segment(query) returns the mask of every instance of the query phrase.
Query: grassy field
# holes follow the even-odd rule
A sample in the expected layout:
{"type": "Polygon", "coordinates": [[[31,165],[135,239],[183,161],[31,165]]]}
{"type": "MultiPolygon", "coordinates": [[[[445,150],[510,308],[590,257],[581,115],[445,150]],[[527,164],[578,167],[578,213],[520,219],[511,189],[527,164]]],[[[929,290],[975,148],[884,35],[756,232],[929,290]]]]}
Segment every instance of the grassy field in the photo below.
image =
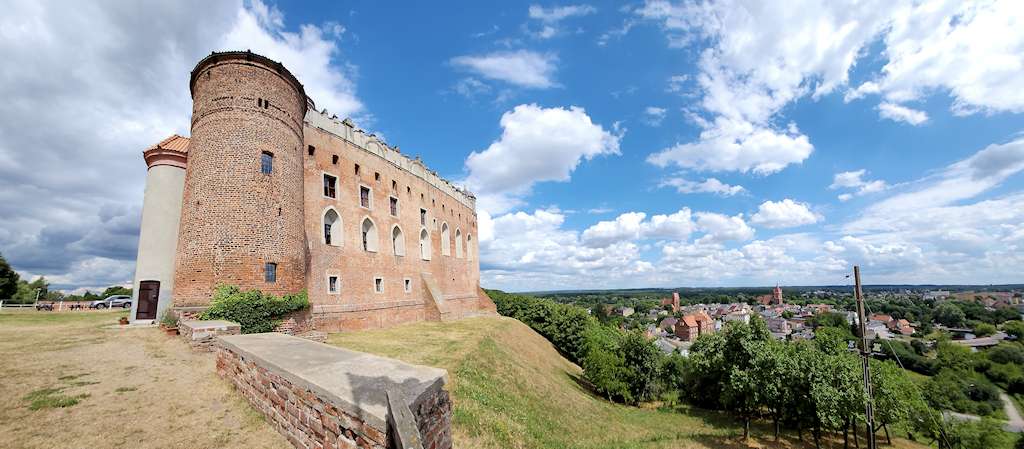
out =
{"type": "MultiPolygon", "coordinates": [[[[453,431],[458,448],[733,448],[764,447],[777,448],[806,447],[792,436],[778,443],[773,442],[767,425],[759,425],[754,429],[755,438],[747,442],[740,442],[741,430],[730,418],[716,413],[684,408],[674,412],[614,405],[591,395],[579,382],[580,369],[557,354],[550,343],[518,321],[506,318],[479,318],[449,323],[422,323],[383,330],[330,335],[328,342],[351,349],[374,353],[415,363],[445,368],[449,371],[454,407],[453,431]]],[[[882,447],[919,448],[923,446],[900,440],[893,446],[882,447]]]]}
{"type": "Polygon", "coordinates": [[[157,329],[103,329],[126,312],[54,313],[29,311],[5,312],[0,314],[0,449],[37,448],[267,448],[286,449],[292,446],[269,425],[231,387],[215,375],[213,355],[192,352],[180,338],[168,338],[157,329]]]}

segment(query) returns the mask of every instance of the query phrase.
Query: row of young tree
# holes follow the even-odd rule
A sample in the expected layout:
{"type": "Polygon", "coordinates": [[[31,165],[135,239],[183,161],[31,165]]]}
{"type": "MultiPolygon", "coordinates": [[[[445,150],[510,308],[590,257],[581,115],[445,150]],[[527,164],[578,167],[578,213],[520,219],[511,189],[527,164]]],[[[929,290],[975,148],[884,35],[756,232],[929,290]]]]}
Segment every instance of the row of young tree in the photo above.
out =
{"type": "MultiPolygon", "coordinates": [[[[549,339],[563,354],[583,368],[584,376],[596,393],[611,401],[632,404],[661,400],[670,404],[679,398],[700,407],[728,412],[742,423],[745,438],[749,436],[751,422],[759,418],[772,422],[776,440],[783,428],[794,429],[801,440],[807,432],[818,445],[826,435],[841,435],[845,442],[864,432],[866,394],[863,388],[860,359],[846,348],[849,331],[833,327],[822,327],[814,341],[785,342],[773,338],[762,320],[754,317],[749,324],[730,322],[721,332],[700,337],[690,349],[688,358],[676,353],[665,355],[643,333],[601,324],[584,309],[539,298],[488,291],[500,314],[518,319],[549,339]]],[[[895,428],[903,429],[909,437],[929,439],[943,448],[995,447],[1005,435],[989,418],[978,422],[949,422],[924,399],[920,390],[904,370],[891,361],[873,360],[870,364],[876,425],[875,432],[882,431],[888,440],[895,428]],[[996,432],[984,431],[994,425],[996,432]]]]}
{"type": "Polygon", "coordinates": [[[17,304],[30,304],[37,300],[42,301],[90,301],[103,299],[112,295],[131,295],[133,290],[120,286],[112,286],[97,294],[87,290],[82,294],[66,294],[57,290],[51,290],[49,283],[45,278],[41,276],[31,281],[24,280],[0,254],[0,301],[17,304]]]}

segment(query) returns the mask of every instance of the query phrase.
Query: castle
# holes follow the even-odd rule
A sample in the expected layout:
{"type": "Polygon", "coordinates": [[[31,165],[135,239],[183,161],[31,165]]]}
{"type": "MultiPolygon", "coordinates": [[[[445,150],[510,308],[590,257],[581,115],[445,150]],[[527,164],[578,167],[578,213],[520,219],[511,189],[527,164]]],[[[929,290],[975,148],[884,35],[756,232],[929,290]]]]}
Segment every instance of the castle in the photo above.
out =
{"type": "Polygon", "coordinates": [[[214,287],[223,283],[279,295],[308,291],[311,308],[296,319],[299,327],[329,331],[383,327],[406,322],[455,318],[494,310],[494,305],[480,288],[475,196],[439,177],[424,164],[354,127],[352,122],[318,112],[299,81],[282,64],[250,52],[215,52],[198,62],[189,79],[193,105],[190,138],[173,135],[143,152],[148,167],[131,315],[132,322],[156,320],[169,309],[179,316],[193,316],[208,306],[214,287]]]}

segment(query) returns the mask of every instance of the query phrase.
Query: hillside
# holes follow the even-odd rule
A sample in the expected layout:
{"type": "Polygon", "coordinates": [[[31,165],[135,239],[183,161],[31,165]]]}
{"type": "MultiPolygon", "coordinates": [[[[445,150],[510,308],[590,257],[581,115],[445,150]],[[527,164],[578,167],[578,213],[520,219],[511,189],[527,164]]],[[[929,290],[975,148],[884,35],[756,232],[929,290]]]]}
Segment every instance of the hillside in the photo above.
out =
{"type": "MultiPolygon", "coordinates": [[[[593,396],[578,382],[582,370],[558,354],[549,342],[519,321],[508,318],[475,318],[449,323],[421,323],[389,329],[329,335],[329,343],[353,349],[447,369],[451,378],[450,388],[454,404],[453,430],[457,448],[739,448],[748,446],[738,443],[739,428],[727,417],[716,413],[684,408],[674,412],[615,405],[593,396]]],[[[754,435],[766,435],[765,441],[749,441],[749,447],[802,447],[796,439],[773,444],[768,428],[755,428],[754,435]]],[[[896,445],[883,447],[916,448],[925,447],[900,440],[896,445]]]]}

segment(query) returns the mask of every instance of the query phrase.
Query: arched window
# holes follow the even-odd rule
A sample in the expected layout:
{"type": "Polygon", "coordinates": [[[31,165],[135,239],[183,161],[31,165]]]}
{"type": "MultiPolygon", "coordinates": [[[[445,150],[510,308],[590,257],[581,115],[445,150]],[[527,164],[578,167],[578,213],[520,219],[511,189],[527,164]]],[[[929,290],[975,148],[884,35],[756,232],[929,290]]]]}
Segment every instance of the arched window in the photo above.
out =
{"type": "Polygon", "coordinates": [[[455,254],[457,258],[463,258],[463,246],[461,230],[456,228],[455,237],[455,254]]]}
{"type": "Polygon", "coordinates": [[[473,251],[473,241],[472,234],[467,234],[466,251],[466,256],[467,260],[472,260],[474,252],[473,251]]]}
{"type": "Polygon", "coordinates": [[[401,229],[398,225],[395,225],[392,230],[391,236],[394,255],[399,256],[405,256],[405,244],[404,235],[401,229]]]}
{"type": "Polygon", "coordinates": [[[430,238],[428,233],[425,228],[421,229],[419,246],[420,244],[420,252],[422,260],[431,260],[431,247],[430,238]]]}
{"type": "Polygon", "coordinates": [[[443,223],[441,230],[441,254],[444,256],[450,256],[450,244],[451,246],[450,238],[450,234],[449,229],[447,223],[443,223]]]}
{"type": "Polygon", "coordinates": [[[323,216],[323,238],[325,244],[333,246],[341,246],[343,241],[341,220],[338,214],[332,207],[326,210],[323,216]]]}
{"type": "Polygon", "coordinates": [[[371,219],[368,217],[363,220],[361,227],[362,246],[365,251],[372,252],[377,252],[378,250],[379,239],[376,226],[371,219]]]}

